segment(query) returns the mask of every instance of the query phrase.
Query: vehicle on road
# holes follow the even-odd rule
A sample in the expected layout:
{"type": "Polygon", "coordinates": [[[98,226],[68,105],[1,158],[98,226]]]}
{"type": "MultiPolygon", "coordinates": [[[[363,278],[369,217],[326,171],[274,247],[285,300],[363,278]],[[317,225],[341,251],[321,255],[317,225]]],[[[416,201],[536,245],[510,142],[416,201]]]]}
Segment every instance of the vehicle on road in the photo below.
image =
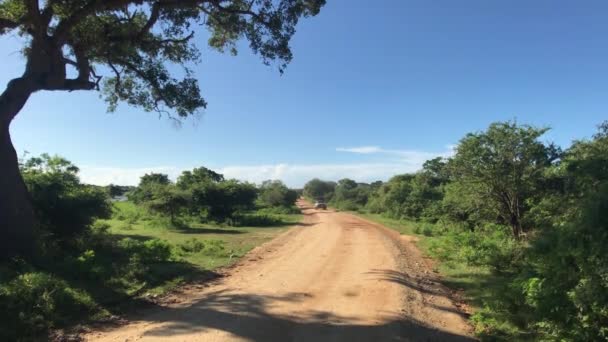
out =
{"type": "Polygon", "coordinates": [[[314,208],[317,209],[321,209],[326,210],[327,208],[327,207],[326,203],[325,203],[321,201],[316,201],[314,204],[314,208]]]}

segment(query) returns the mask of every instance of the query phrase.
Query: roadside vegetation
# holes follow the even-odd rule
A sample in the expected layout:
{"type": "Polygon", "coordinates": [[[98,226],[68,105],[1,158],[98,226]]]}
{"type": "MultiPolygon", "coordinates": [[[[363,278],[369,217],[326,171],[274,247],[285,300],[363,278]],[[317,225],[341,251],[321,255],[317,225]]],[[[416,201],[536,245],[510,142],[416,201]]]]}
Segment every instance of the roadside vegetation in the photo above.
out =
{"type": "Polygon", "coordinates": [[[50,330],[71,327],[78,323],[107,319],[141,302],[147,302],[185,282],[214,278],[214,268],[231,264],[252,248],[270,239],[301,218],[295,204],[297,194],[278,181],[268,181],[259,186],[234,180],[226,180],[223,176],[203,167],[184,172],[174,183],[164,174],[146,174],[137,187],[106,186],[98,187],[81,183],[76,166],[62,157],[45,155],[22,160],[20,168],[39,220],[36,247],[30,258],[15,258],[0,264],[0,304],[3,309],[0,313],[0,340],[46,340],[50,330]],[[126,196],[129,201],[115,201],[126,196]]]}
{"type": "Polygon", "coordinates": [[[482,132],[467,134],[459,143],[452,157],[428,160],[420,172],[395,176],[385,183],[361,184],[345,178],[336,183],[313,180],[305,186],[304,193],[312,197],[323,197],[336,208],[354,211],[406,234],[419,235],[419,244],[426,253],[440,261],[439,268],[448,286],[462,291],[475,310],[470,319],[478,336],[483,340],[605,341],[608,336],[608,122],[601,124],[592,139],[576,140],[566,150],[542,140],[548,129],[508,122],[496,122],[482,132]]]}

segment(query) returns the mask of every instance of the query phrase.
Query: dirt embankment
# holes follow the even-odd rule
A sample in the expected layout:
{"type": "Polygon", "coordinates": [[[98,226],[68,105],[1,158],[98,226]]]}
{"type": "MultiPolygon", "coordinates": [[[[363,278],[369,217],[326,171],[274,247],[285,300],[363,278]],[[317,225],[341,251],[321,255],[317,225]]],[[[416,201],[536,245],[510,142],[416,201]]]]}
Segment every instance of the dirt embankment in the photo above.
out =
{"type": "Polygon", "coordinates": [[[305,221],[272,241],[251,252],[222,278],[206,286],[194,286],[175,297],[177,302],[142,314],[130,323],[119,328],[89,333],[85,338],[91,341],[290,341],[471,341],[468,324],[447,296],[447,291],[436,280],[425,264],[421,254],[411,242],[400,238],[398,234],[381,226],[349,214],[329,211],[317,211],[300,202],[304,209],[305,221]]]}

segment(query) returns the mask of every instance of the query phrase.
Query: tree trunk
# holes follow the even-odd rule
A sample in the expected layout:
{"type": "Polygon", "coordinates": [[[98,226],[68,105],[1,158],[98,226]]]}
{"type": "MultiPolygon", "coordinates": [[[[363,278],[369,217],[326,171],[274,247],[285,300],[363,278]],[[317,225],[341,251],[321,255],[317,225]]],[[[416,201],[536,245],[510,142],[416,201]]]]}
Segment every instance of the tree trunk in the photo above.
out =
{"type": "Polygon", "coordinates": [[[512,214],[510,222],[511,228],[512,226],[512,231],[515,238],[515,239],[519,240],[521,236],[522,229],[520,220],[518,216],[513,214],[512,214]]]}
{"type": "Polygon", "coordinates": [[[29,194],[20,173],[17,154],[12,143],[9,130],[10,124],[22,108],[34,89],[26,79],[21,78],[10,81],[5,91],[0,96],[0,237],[0,257],[5,258],[20,254],[26,256],[31,255],[35,242],[34,230],[35,222],[34,214],[29,194]]]}

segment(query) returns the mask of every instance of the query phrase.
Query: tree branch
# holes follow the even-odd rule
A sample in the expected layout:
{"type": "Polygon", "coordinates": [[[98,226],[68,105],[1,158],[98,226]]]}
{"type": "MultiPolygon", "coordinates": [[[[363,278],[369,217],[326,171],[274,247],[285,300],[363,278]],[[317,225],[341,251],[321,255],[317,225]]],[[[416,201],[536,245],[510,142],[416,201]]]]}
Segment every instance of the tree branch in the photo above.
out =
{"type": "Polygon", "coordinates": [[[155,101],[155,108],[157,112],[166,112],[157,106],[159,101],[163,101],[167,106],[171,107],[171,103],[165,98],[163,92],[158,83],[154,80],[149,79],[144,73],[131,63],[126,61],[121,61],[121,63],[128,69],[134,72],[140,78],[150,85],[155,91],[158,97],[155,101]]]}
{"type": "Polygon", "coordinates": [[[59,43],[63,43],[67,38],[68,32],[82,20],[91,14],[101,9],[111,10],[112,9],[116,9],[129,4],[142,4],[143,0],[91,0],[86,4],[67,18],[63,20],[57,25],[54,36],[55,40],[59,43]]]}
{"type": "Polygon", "coordinates": [[[95,89],[96,83],[88,80],[83,80],[76,78],[78,79],[69,79],[65,80],[64,84],[56,87],[50,88],[47,90],[61,90],[65,91],[86,90],[91,90],[95,89]]]}
{"type": "Polygon", "coordinates": [[[137,35],[138,38],[140,38],[147,33],[148,33],[157,21],[160,15],[161,6],[159,2],[155,2],[152,6],[151,12],[147,22],[146,23],[142,28],[137,35]]]}
{"type": "Polygon", "coordinates": [[[226,13],[235,14],[248,15],[254,18],[266,26],[270,26],[270,23],[266,22],[260,15],[251,10],[252,4],[250,4],[248,9],[244,10],[229,8],[223,7],[220,3],[222,2],[219,0],[212,0],[211,3],[214,7],[221,11],[226,13]]]}
{"type": "Polygon", "coordinates": [[[0,33],[3,31],[8,29],[9,30],[13,29],[19,26],[19,22],[16,22],[9,19],[4,18],[0,18],[0,33]]]}
{"type": "Polygon", "coordinates": [[[110,67],[114,73],[116,78],[116,82],[114,86],[114,89],[116,93],[119,93],[119,89],[121,85],[121,72],[119,72],[112,62],[111,62],[109,58],[107,62],[110,67]]]}
{"type": "MultiPolygon", "coordinates": [[[[87,16],[101,9],[106,10],[118,9],[123,6],[132,5],[142,5],[145,0],[90,0],[88,3],[58,24],[54,36],[57,41],[61,43],[65,40],[70,29],[76,25],[87,16]]],[[[160,7],[166,8],[175,7],[197,6],[197,5],[209,2],[214,0],[159,0],[152,5],[152,12],[150,18],[144,27],[147,31],[152,27],[157,20],[160,13],[160,7]]]]}

